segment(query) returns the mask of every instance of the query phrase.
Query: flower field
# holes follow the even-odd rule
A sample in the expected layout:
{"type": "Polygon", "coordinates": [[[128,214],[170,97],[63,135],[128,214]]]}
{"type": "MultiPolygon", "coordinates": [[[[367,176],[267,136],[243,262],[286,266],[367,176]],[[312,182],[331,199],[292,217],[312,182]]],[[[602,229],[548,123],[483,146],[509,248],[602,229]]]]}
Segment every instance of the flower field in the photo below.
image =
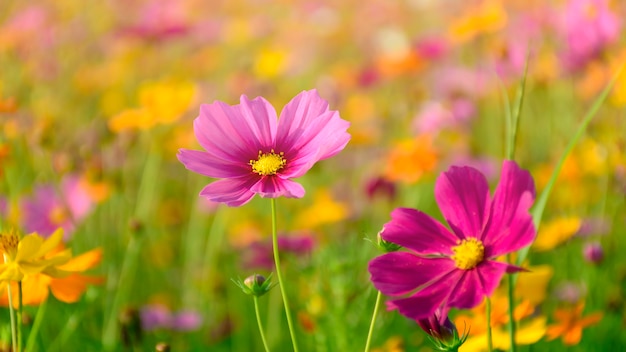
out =
{"type": "Polygon", "coordinates": [[[626,259],[626,72],[626,3],[614,0],[340,1],[234,0],[10,1],[0,4],[0,251],[0,351],[373,351],[619,351],[626,348],[626,259]]]}

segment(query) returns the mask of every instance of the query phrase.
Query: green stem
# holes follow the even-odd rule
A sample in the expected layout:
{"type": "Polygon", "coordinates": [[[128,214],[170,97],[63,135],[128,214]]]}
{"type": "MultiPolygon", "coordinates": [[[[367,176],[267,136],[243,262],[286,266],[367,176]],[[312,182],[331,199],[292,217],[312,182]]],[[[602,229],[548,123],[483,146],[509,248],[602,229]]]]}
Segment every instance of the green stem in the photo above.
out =
{"type": "MultiPolygon", "coordinates": [[[[509,307],[508,311],[509,321],[508,328],[510,340],[510,352],[516,352],[516,342],[515,338],[516,332],[516,326],[514,316],[515,303],[514,298],[514,287],[515,283],[513,275],[507,275],[508,281],[508,299],[509,307]]],[[[513,262],[512,261],[511,257],[509,253],[509,262],[513,262]]]]}
{"type": "Polygon", "coordinates": [[[266,352],[270,351],[267,343],[262,324],[260,316],[258,301],[258,297],[254,295],[253,300],[254,298],[255,313],[262,341],[266,352]]]}
{"type": "Polygon", "coordinates": [[[22,324],[23,326],[22,319],[23,297],[23,289],[22,282],[18,280],[18,298],[17,323],[17,332],[18,348],[18,352],[22,352],[22,324]]]}
{"type": "Polygon", "coordinates": [[[13,352],[17,351],[18,342],[17,344],[17,330],[16,325],[13,305],[12,300],[12,291],[11,287],[10,282],[7,284],[8,298],[9,307],[10,319],[11,326],[12,344],[12,348],[13,352]]]}
{"type": "Polygon", "coordinates": [[[29,334],[25,348],[25,351],[32,351],[34,346],[37,335],[44,317],[48,301],[46,298],[41,304],[38,310],[34,320],[32,328],[29,334]]]}
{"type": "Polygon", "coordinates": [[[492,338],[491,317],[491,302],[489,297],[487,297],[486,300],[486,309],[487,329],[487,337],[488,351],[491,352],[493,351],[492,338]]]}
{"type": "Polygon", "coordinates": [[[276,270],[277,275],[280,289],[283,300],[287,321],[291,337],[294,350],[294,352],[298,352],[298,349],[295,332],[292,321],[285,287],[283,283],[282,275],[280,267],[279,251],[278,247],[277,232],[277,220],[276,212],[275,199],[271,198],[272,235],[272,239],[274,258],[276,270]]]}
{"type": "Polygon", "coordinates": [[[373,313],[371,320],[368,334],[366,342],[365,350],[363,351],[367,352],[369,351],[374,328],[376,319],[378,314],[379,307],[382,300],[382,295],[380,291],[378,291],[376,300],[373,313]]]}

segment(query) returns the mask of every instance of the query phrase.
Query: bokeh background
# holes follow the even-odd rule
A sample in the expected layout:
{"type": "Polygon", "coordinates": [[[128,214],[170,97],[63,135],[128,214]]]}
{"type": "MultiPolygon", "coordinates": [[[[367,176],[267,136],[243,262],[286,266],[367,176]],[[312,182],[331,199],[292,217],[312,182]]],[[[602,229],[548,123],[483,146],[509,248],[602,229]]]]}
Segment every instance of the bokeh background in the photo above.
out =
{"type": "MultiPolygon", "coordinates": [[[[66,245],[78,253],[100,248],[103,260],[89,272],[93,278],[69,304],[49,295],[44,311],[40,302],[26,306],[26,332],[33,330],[32,319],[43,319],[32,347],[41,351],[153,350],[158,342],[170,343],[173,351],[262,351],[252,303],[230,279],[272,272],[269,200],[257,198],[242,208],[230,208],[201,199],[197,193],[211,180],[188,171],[175,159],[178,148],[200,149],[191,127],[201,104],[219,100],[236,105],[241,95],[266,97],[278,110],[300,91],[315,88],[350,125],[351,141],[342,153],[317,165],[300,180],[308,192],[303,199],[278,199],[280,246],[303,351],[356,351],[364,346],[376,294],[367,271],[367,261],[381,253],[372,242],[395,207],[413,207],[440,218],[432,193],[437,175],[452,165],[471,165],[481,170],[495,186],[507,147],[506,120],[519,96],[522,78],[526,77],[514,159],[532,173],[540,193],[587,111],[626,59],[625,27],[626,3],[617,0],[329,1],[109,0],[90,2],[68,0],[8,1],[0,3],[0,219],[3,229],[12,227],[46,236],[63,226],[66,245]]],[[[517,287],[520,327],[528,327],[518,341],[537,350],[613,350],[626,345],[624,293],[626,286],[625,238],[626,234],[626,73],[617,81],[561,170],[527,263],[532,272],[517,287]],[[551,327],[561,327],[562,335],[546,336],[551,327]]],[[[430,341],[414,322],[382,309],[372,342],[377,351],[429,351],[430,341]]],[[[279,292],[275,289],[259,301],[272,351],[291,350],[279,292]]],[[[484,314],[481,307],[471,312],[454,312],[459,330],[467,326],[475,344],[466,351],[484,350],[484,314]]],[[[10,342],[8,313],[0,315],[0,340],[10,342]]],[[[506,305],[493,320],[504,330],[506,305]]]]}

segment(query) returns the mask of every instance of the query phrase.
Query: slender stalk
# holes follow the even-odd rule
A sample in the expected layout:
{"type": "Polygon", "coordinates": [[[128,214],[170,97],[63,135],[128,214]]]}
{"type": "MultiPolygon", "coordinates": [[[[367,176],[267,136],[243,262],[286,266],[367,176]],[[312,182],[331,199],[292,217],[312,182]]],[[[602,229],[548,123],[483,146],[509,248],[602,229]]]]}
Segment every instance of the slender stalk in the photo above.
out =
{"type": "Polygon", "coordinates": [[[32,351],[37,336],[42,322],[45,314],[48,301],[46,298],[41,304],[38,309],[33,325],[28,337],[25,348],[25,351],[32,351]]]}
{"type": "Polygon", "coordinates": [[[376,300],[373,313],[371,320],[368,334],[364,351],[367,352],[369,351],[375,323],[382,298],[382,295],[380,291],[378,291],[376,300]]]}
{"type": "Polygon", "coordinates": [[[284,304],[285,312],[290,333],[294,350],[294,352],[298,352],[298,348],[297,343],[295,332],[292,321],[286,292],[285,287],[283,283],[282,275],[280,267],[280,262],[278,245],[277,234],[277,220],[276,212],[275,199],[271,198],[272,235],[273,252],[277,276],[278,277],[279,285],[284,304]]]}
{"type": "Polygon", "coordinates": [[[486,309],[487,329],[487,335],[488,351],[491,352],[493,351],[492,338],[491,316],[491,302],[489,297],[487,297],[486,300],[486,309]]]}
{"type": "MultiPolygon", "coordinates": [[[[513,275],[507,275],[508,281],[508,300],[509,306],[508,311],[509,321],[508,328],[510,340],[510,352],[516,352],[516,342],[515,338],[516,332],[516,326],[514,318],[515,301],[514,300],[514,289],[515,281],[513,275]]],[[[509,253],[509,262],[512,262],[512,257],[511,259],[509,253]]]]}
{"type": "Polygon", "coordinates": [[[17,331],[13,305],[12,298],[12,291],[11,287],[10,282],[7,284],[8,300],[9,306],[10,320],[11,326],[12,344],[12,348],[13,352],[17,351],[18,342],[17,344],[17,331]]]}
{"type": "Polygon", "coordinates": [[[257,296],[253,296],[255,309],[255,313],[262,341],[266,352],[270,351],[268,346],[264,332],[261,321],[258,302],[258,298],[257,296]]]}
{"type": "Polygon", "coordinates": [[[23,326],[22,319],[23,297],[23,289],[22,282],[18,280],[18,298],[17,323],[17,328],[18,352],[22,352],[22,324],[23,326]]]}

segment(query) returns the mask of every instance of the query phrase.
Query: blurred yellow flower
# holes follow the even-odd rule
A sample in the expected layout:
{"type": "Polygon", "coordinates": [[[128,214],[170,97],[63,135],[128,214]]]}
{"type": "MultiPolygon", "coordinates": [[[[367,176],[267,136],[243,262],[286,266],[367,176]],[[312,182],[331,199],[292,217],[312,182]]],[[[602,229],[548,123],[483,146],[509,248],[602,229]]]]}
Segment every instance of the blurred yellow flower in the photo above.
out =
{"type": "Polygon", "coordinates": [[[36,233],[30,234],[21,239],[16,232],[12,230],[3,232],[0,236],[0,246],[4,257],[4,261],[0,266],[0,282],[15,281],[22,281],[26,275],[31,275],[42,273],[52,277],[59,277],[66,276],[68,273],[62,269],[62,265],[67,263],[71,258],[71,250],[66,250],[50,255],[61,242],[63,238],[63,230],[60,228],[53,233],[49,238],[45,239],[41,237],[36,233]]]}
{"type": "Polygon", "coordinates": [[[285,69],[287,61],[287,52],[279,50],[273,50],[264,48],[257,55],[254,65],[254,72],[257,77],[264,79],[271,79],[281,74],[285,69]]]}
{"type": "Polygon", "coordinates": [[[452,21],[449,28],[450,37],[453,42],[464,42],[472,39],[481,34],[495,32],[505,27],[507,23],[507,14],[499,0],[486,0],[476,7],[470,8],[465,15],[452,21]]]}
{"type": "Polygon", "coordinates": [[[161,81],[145,83],[139,88],[138,97],[140,108],[127,109],[112,117],[109,121],[109,127],[112,131],[117,132],[136,129],[142,130],[149,129],[159,124],[169,124],[174,122],[179,119],[190,106],[196,94],[196,89],[193,83],[184,81],[165,80],[161,81]]]}
{"type": "Polygon", "coordinates": [[[548,340],[553,340],[559,337],[561,337],[564,344],[569,345],[575,345],[580,342],[583,328],[595,324],[601,320],[604,315],[600,312],[596,312],[582,318],[582,314],[584,307],[584,301],[571,308],[558,309],[554,312],[554,316],[558,323],[548,327],[546,334],[548,340]]]}
{"type": "Polygon", "coordinates": [[[383,346],[378,348],[374,348],[370,351],[375,352],[403,352],[405,351],[403,339],[399,336],[391,336],[391,337],[387,339],[383,346]]]}
{"type": "Polygon", "coordinates": [[[540,227],[536,239],[532,246],[533,249],[537,251],[545,251],[553,249],[567,240],[577,233],[581,225],[581,219],[576,217],[564,217],[560,218],[554,219],[549,222],[543,223],[540,227]]]}
{"type": "MultiPolygon", "coordinates": [[[[481,305],[471,310],[471,315],[461,314],[455,318],[455,325],[462,330],[464,326],[469,332],[469,337],[459,350],[463,352],[485,351],[488,349],[487,342],[487,330],[486,307],[484,301],[481,305]]],[[[514,320],[519,323],[516,332],[515,340],[518,345],[526,345],[534,343],[541,339],[545,335],[546,329],[546,317],[538,317],[530,318],[534,311],[534,307],[528,300],[524,300],[514,308],[514,320]]],[[[510,347],[510,339],[507,328],[508,320],[508,299],[505,295],[499,294],[494,294],[491,298],[491,315],[492,341],[494,349],[508,350],[510,347]]]]}
{"type": "Polygon", "coordinates": [[[426,135],[422,135],[415,138],[399,142],[389,154],[384,174],[385,177],[391,181],[399,181],[411,184],[417,182],[424,174],[434,170],[437,163],[437,154],[432,143],[431,137],[426,135]]]}
{"type": "Polygon", "coordinates": [[[320,189],[315,193],[312,205],[300,212],[296,220],[297,226],[308,229],[323,225],[337,222],[346,219],[348,215],[348,208],[346,204],[334,200],[331,193],[328,189],[320,189]]]}
{"type": "Polygon", "coordinates": [[[522,297],[532,305],[537,305],[541,303],[545,300],[547,293],[547,289],[549,282],[553,275],[554,271],[552,267],[548,265],[540,265],[526,268],[529,272],[523,272],[518,276],[515,288],[516,296],[518,297],[522,297]]]}

